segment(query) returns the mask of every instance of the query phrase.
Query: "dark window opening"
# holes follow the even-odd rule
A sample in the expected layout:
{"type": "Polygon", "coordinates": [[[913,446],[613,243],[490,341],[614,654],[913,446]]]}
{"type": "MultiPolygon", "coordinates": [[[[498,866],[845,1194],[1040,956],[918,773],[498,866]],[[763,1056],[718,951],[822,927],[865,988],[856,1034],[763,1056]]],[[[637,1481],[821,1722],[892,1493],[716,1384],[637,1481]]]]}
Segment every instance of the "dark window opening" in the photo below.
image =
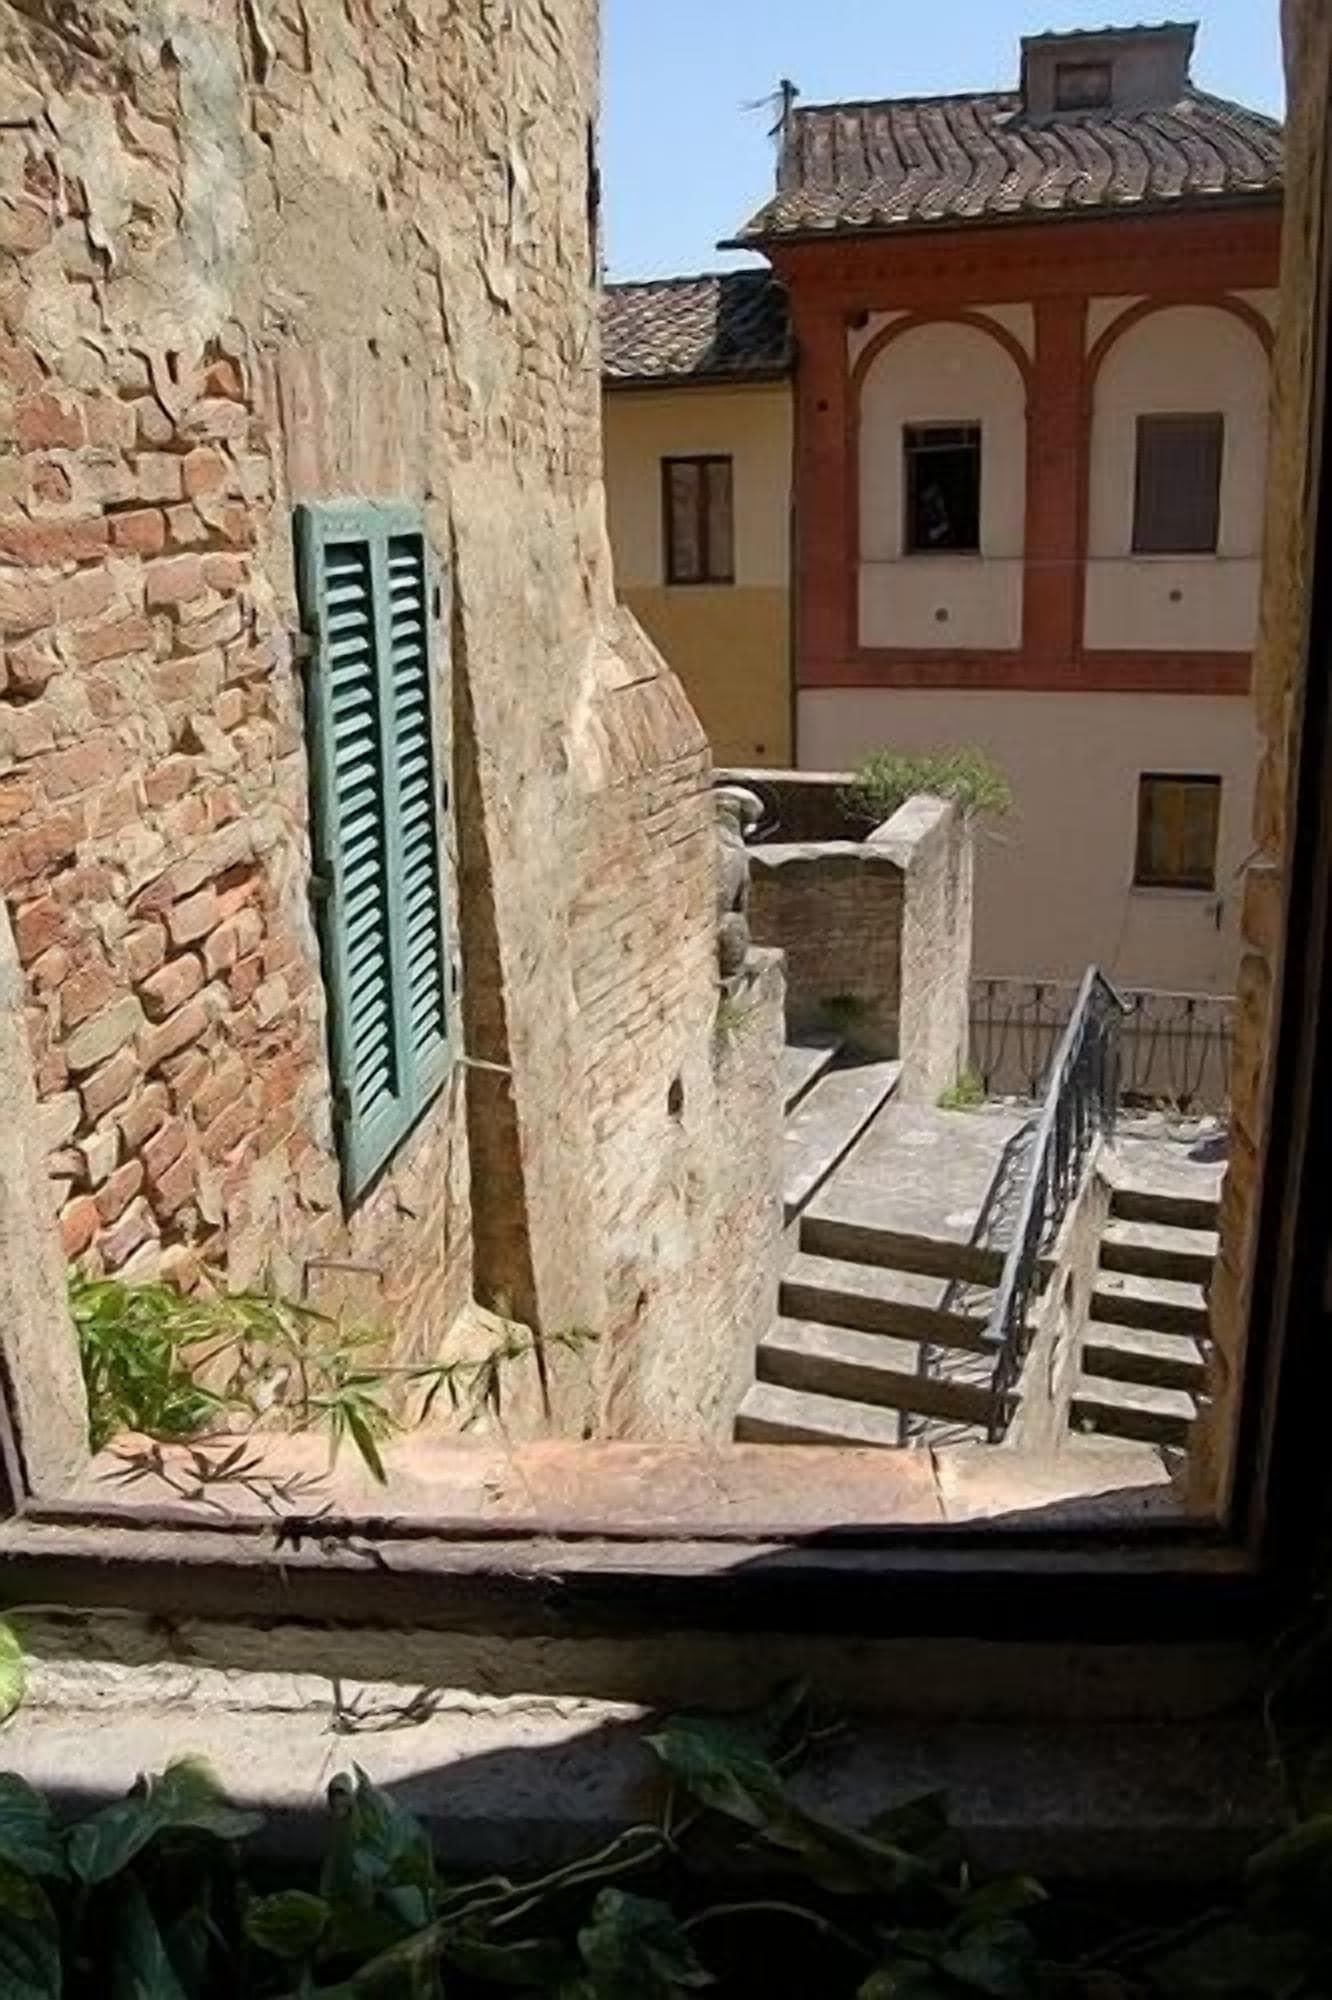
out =
{"type": "Polygon", "coordinates": [[[1063,112],[1109,107],[1112,101],[1112,65],[1107,62],[1064,62],[1055,65],[1055,109],[1063,112]]]}
{"type": "Polygon", "coordinates": [[[1218,544],[1224,420],[1218,413],[1139,416],[1137,432],[1133,549],[1135,553],[1185,554],[1214,553],[1218,544]]]}
{"type": "Polygon", "coordinates": [[[1135,886],[1210,891],[1215,887],[1222,779],[1217,776],[1143,774],[1139,781],[1135,886]]]}
{"type": "Polygon", "coordinates": [[[728,456],[706,456],[663,460],[663,497],[666,581],[670,584],[733,584],[734,578],[733,517],[733,460],[728,456]]]}
{"type": "Polygon", "coordinates": [[[938,552],[973,553],[980,552],[981,426],[929,424],[904,427],[905,499],[904,550],[907,555],[938,552]]]}

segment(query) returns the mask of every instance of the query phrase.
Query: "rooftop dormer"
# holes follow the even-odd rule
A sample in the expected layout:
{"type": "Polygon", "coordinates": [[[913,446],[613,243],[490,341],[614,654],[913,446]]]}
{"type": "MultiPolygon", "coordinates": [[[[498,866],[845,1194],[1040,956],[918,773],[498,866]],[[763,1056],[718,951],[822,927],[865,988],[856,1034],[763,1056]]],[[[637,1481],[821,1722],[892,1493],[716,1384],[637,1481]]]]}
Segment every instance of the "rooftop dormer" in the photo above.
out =
{"type": "Polygon", "coordinates": [[[1061,117],[1086,112],[1133,113],[1175,105],[1188,89],[1196,22],[1041,34],[1022,40],[1021,96],[1025,115],[1034,118],[1061,117]]]}

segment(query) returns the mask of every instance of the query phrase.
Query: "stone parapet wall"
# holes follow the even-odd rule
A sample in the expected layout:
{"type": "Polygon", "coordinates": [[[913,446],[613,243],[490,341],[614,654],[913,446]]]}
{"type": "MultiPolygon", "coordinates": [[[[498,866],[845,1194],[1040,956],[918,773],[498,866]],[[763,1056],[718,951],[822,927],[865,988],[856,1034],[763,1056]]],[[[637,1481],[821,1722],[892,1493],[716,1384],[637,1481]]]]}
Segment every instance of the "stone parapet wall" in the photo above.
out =
{"type": "Polygon", "coordinates": [[[859,1054],[902,1060],[904,1093],[930,1101],[957,1082],[967,1058],[973,898],[973,841],[969,825],[950,803],[922,796],[907,802],[882,825],[866,832],[842,804],[847,779],[841,775],[729,770],[718,781],[752,787],[768,808],[758,841],[751,849],[751,926],[756,942],[786,954],[788,1033],[835,1032],[859,1054]]]}

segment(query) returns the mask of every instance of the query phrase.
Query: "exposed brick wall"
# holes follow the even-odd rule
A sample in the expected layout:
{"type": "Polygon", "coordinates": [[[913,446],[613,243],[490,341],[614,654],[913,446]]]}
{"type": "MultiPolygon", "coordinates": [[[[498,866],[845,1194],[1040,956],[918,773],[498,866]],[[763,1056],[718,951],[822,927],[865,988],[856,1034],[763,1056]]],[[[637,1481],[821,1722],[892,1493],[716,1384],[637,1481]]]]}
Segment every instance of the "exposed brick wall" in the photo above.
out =
{"type": "MultiPolygon", "coordinates": [[[[169,10],[117,0],[70,9],[0,5],[0,241],[13,254],[0,291],[0,623],[0,880],[25,970],[31,1047],[66,1251],[96,1269],[275,1281],[391,1322],[405,1352],[433,1349],[474,1288],[548,1330],[577,1322],[604,1330],[616,1352],[688,1323],[715,1289],[700,1233],[678,1239],[680,1185],[709,1161],[721,1197],[737,1159],[736,1210],[749,1203],[749,1149],[697,1108],[688,1146],[654,1153],[671,1078],[711,1063],[714,844],[706,748],[670,670],[614,608],[600,487],[599,374],[586,170],[598,75],[596,0],[315,9],[299,0],[181,0],[169,10]],[[307,786],[291,533],[292,503],[341,494],[416,500],[453,581],[453,703],[440,702],[440,760],[453,763],[462,826],[456,865],[468,1051],[494,1069],[461,1070],[354,1214],[342,1212],[332,1137],[323,998],[308,892],[307,786]]],[[[599,1420],[587,1388],[556,1385],[555,1419],[577,1429],[599,1420]]]]}

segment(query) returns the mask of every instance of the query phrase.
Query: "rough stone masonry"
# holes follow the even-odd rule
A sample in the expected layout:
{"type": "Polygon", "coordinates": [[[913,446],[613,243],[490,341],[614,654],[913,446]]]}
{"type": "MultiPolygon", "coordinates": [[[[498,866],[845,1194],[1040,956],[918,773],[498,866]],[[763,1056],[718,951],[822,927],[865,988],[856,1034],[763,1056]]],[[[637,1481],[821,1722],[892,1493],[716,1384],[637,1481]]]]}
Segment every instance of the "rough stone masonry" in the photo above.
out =
{"type": "Polygon", "coordinates": [[[601,486],[596,303],[596,0],[134,0],[0,0],[0,886],[18,950],[52,1204],[65,1255],[94,1271],[259,1282],[375,1315],[402,1354],[435,1353],[473,1295],[550,1332],[577,1323],[601,1333],[597,1364],[527,1383],[529,1420],[589,1434],[723,1435],[737,1367],[769,1313],[777,1214],[779,976],[751,983],[752,1034],[719,1053],[712,911],[716,858],[707,745],[673,675],[613,603],[601,486]],[[291,536],[293,504],[343,495],[419,502],[453,585],[452,704],[439,718],[458,807],[447,867],[463,964],[464,1065],[356,1212],[343,1211],[333,1140],[319,959],[310,912],[307,783],[291,536]],[[704,1352],[709,1389],[690,1383],[691,1356],[704,1352]]]}

